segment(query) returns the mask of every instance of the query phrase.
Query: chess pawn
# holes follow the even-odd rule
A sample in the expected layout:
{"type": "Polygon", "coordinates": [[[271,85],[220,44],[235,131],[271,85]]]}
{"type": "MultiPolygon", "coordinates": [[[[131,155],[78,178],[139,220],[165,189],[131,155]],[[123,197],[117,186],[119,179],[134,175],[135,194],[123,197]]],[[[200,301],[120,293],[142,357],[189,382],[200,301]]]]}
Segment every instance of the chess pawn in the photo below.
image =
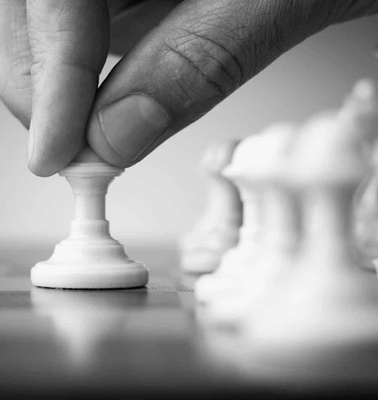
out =
{"type": "Polygon", "coordinates": [[[214,297],[208,304],[208,317],[213,324],[238,328],[247,314],[250,319],[264,307],[266,299],[271,300],[282,285],[291,274],[297,261],[299,241],[299,215],[298,202],[294,193],[288,188],[273,185],[266,190],[264,198],[264,213],[266,217],[264,224],[264,233],[261,242],[261,254],[255,265],[245,271],[243,278],[232,290],[224,291],[221,297],[214,297]]]}
{"type": "MultiPolygon", "coordinates": [[[[249,315],[253,314],[252,309],[258,309],[264,301],[265,297],[275,295],[275,289],[292,269],[298,249],[299,231],[299,213],[296,197],[288,183],[288,177],[291,156],[290,152],[296,137],[297,128],[290,124],[281,124],[267,130],[265,134],[266,145],[267,149],[261,162],[259,176],[263,202],[263,227],[261,235],[259,259],[246,267],[236,289],[224,292],[221,297],[215,298],[209,305],[209,316],[215,324],[237,325],[248,310],[249,315]]],[[[256,171],[245,171],[245,179],[254,182],[256,171]]],[[[238,171],[237,164],[234,168],[238,171]]]]}
{"type": "Polygon", "coordinates": [[[355,196],[354,217],[354,238],[359,265],[367,269],[374,269],[373,261],[378,255],[378,244],[377,240],[378,230],[377,198],[378,186],[378,143],[376,139],[378,131],[378,100],[375,85],[371,82],[367,80],[362,80],[356,85],[355,92],[360,92],[360,97],[364,96],[366,101],[360,104],[360,113],[361,117],[359,123],[364,125],[364,129],[366,132],[364,136],[366,143],[365,147],[366,157],[371,160],[370,170],[366,177],[358,189],[355,196]],[[369,118],[363,118],[365,114],[369,118]]]}
{"type": "Polygon", "coordinates": [[[240,191],[244,208],[244,220],[238,245],[226,253],[222,259],[219,269],[212,275],[201,277],[196,284],[196,294],[197,300],[203,303],[208,303],[214,301],[228,293],[233,295],[247,274],[254,274],[258,271],[255,268],[262,254],[262,239],[265,228],[265,205],[264,193],[269,182],[282,174],[283,170],[279,160],[287,150],[288,144],[293,137],[294,128],[289,124],[281,123],[270,127],[258,135],[253,135],[242,141],[236,150],[231,164],[225,169],[224,174],[234,181],[240,191]]]}
{"type": "Polygon", "coordinates": [[[230,248],[234,247],[239,239],[239,230],[242,220],[242,205],[239,193],[233,182],[226,177],[222,175],[222,171],[229,163],[238,141],[228,141],[216,145],[208,149],[203,158],[202,163],[202,168],[208,176],[209,187],[208,190],[208,203],[204,214],[191,234],[186,237],[183,242],[181,248],[181,266],[185,272],[199,274],[212,272],[218,267],[222,255],[230,248]]]}
{"type": "Polygon", "coordinates": [[[274,363],[293,364],[326,363],[343,352],[358,352],[366,346],[376,346],[378,342],[378,286],[374,277],[358,268],[355,262],[351,233],[351,217],[354,193],[366,171],[366,163],[362,150],[363,135],[367,133],[364,127],[369,116],[362,113],[364,102],[369,100],[356,88],[339,113],[330,113],[318,116],[304,126],[295,147],[291,183],[301,198],[303,229],[304,234],[295,272],[272,300],[255,319],[245,319],[246,334],[250,335],[254,343],[255,357],[274,363]]]}
{"type": "Polygon", "coordinates": [[[69,237],[57,245],[51,258],[46,261],[37,263],[31,270],[31,281],[36,286],[54,288],[77,289],[105,289],[141,287],[147,284],[148,278],[148,271],[142,263],[130,260],[126,254],[122,245],[111,237],[109,231],[109,223],[105,218],[105,198],[108,187],[115,177],[121,175],[123,170],[110,165],[104,162],[87,147],[72,163],[58,173],[65,177],[71,186],[75,197],[75,214],[69,237]]]}

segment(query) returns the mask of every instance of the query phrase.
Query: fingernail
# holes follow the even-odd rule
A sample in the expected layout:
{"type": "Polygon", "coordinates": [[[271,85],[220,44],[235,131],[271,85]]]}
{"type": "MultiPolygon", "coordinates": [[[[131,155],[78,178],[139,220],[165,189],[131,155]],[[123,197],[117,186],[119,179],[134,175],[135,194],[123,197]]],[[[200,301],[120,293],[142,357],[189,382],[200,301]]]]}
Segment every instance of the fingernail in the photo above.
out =
{"type": "Polygon", "coordinates": [[[134,94],[121,99],[114,103],[100,110],[98,114],[103,134],[112,148],[122,159],[125,163],[125,165],[129,165],[134,160],[142,155],[148,148],[158,138],[167,130],[170,121],[168,115],[160,104],[150,97],[145,95],[134,94]]]}
{"type": "Polygon", "coordinates": [[[31,121],[29,129],[28,149],[28,161],[29,163],[31,159],[33,154],[34,143],[33,126],[33,121],[31,121]]]}

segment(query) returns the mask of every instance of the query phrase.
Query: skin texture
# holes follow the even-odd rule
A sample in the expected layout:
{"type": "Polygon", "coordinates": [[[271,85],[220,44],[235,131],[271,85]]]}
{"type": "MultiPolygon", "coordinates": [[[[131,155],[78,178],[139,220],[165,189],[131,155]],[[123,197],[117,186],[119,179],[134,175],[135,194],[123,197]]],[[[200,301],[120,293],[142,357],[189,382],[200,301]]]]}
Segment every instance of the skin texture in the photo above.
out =
{"type": "Polygon", "coordinates": [[[378,12],[378,2],[369,0],[203,0],[0,0],[0,97],[12,113],[30,130],[29,151],[29,169],[38,176],[50,176],[66,166],[88,143],[99,156],[111,164],[122,167],[128,167],[140,161],[164,141],[198,119],[285,52],[309,36],[333,24],[378,12]],[[122,59],[98,89],[98,78],[109,51],[122,55],[122,59]]]}

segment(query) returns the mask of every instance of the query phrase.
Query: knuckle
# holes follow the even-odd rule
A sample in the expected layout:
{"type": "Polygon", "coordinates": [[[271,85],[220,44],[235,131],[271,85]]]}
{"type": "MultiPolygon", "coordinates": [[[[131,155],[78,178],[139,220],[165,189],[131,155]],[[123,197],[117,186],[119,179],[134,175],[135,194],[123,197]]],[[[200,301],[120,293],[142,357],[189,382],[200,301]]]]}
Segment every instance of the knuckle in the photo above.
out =
{"type": "Polygon", "coordinates": [[[30,73],[31,63],[31,56],[26,25],[17,25],[13,20],[7,25],[7,29],[0,41],[0,97],[5,106],[21,121],[23,125],[28,126],[30,121],[31,105],[31,77],[30,73]]]}
{"type": "Polygon", "coordinates": [[[239,78],[239,86],[255,75],[265,66],[297,42],[298,34],[297,30],[304,25],[305,5],[297,0],[257,0],[253,1],[235,0],[234,1],[210,2],[208,13],[198,16],[198,20],[190,22],[194,26],[200,27],[201,36],[213,38],[217,44],[221,44],[223,49],[228,52],[227,57],[222,58],[233,72],[233,76],[239,78]]]}
{"type": "Polygon", "coordinates": [[[57,0],[49,2],[38,2],[34,0],[28,11],[29,41],[33,56],[33,74],[43,70],[45,65],[64,64],[65,62],[100,73],[107,55],[108,32],[106,18],[102,18],[102,14],[98,9],[102,7],[103,1],[84,0],[75,2],[68,0],[57,0]]]}
{"type": "Polygon", "coordinates": [[[26,103],[31,97],[31,87],[30,64],[26,63],[24,59],[20,55],[20,58],[15,58],[11,60],[6,68],[4,67],[3,71],[0,76],[0,97],[3,99],[4,103],[26,103]]]}
{"type": "Polygon", "coordinates": [[[13,30],[9,33],[6,39],[1,41],[0,46],[0,69],[1,73],[0,84],[4,90],[5,87],[14,86],[15,88],[22,89],[29,85],[30,76],[31,60],[32,59],[26,29],[22,29],[18,31],[13,30]]]}
{"type": "Polygon", "coordinates": [[[266,60],[270,58],[275,58],[274,54],[279,52],[285,42],[286,33],[283,25],[278,22],[282,19],[277,15],[284,6],[283,3],[289,3],[290,1],[280,3],[276,0],[271,1],[260,0],[252,2],[244,2],[244,4],[239,6],[238,15],[238,26],[233,29],[233,40],[239,44],[240,50],[243,54],[245,61],[244,65],[248,68],[246,75],[248,79],[258,73],[262,68],[261,63],[266,64],[266,60]]]}

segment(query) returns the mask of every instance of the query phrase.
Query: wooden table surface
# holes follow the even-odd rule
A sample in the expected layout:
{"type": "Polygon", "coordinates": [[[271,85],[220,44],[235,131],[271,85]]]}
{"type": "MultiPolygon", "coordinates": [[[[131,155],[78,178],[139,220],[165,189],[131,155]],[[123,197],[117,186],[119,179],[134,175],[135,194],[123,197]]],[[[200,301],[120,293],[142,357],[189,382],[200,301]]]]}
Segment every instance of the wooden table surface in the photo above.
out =
{"type": "MultiPolygon", "coordinates": [[[[176,252],[172,246],[150,246],[127,249],[132,258],[144,261],[150,267],[150,282],[147,288],[133,290],[77,291],[46,289],[32,287],[29,278],[30,269],[36,262],[47,258],[54,248],[50,245],[0,245],[0,399],[24,398],[59,399],[85,398],[176,399],[215,399],[270,398],[275,399],[320,396],[354,394],[376,397],[377,390],[373,385],[357,387],[354,379],[340,380],[327,371],[327,384],[317,379],[312,372],[291,373],[289,380],[287,371],[279,370],[263,374],[245,357],[243,344],[233,332],[219,332],[205,329],[198,317],[192,289],[193,278],[180,276],[176,252]]],[[[371,373],[377,364],[375,359],[369,360],[371,373]]],[[[358,368],[356,374],[365,375],[365,371],[358,368]]]]}

